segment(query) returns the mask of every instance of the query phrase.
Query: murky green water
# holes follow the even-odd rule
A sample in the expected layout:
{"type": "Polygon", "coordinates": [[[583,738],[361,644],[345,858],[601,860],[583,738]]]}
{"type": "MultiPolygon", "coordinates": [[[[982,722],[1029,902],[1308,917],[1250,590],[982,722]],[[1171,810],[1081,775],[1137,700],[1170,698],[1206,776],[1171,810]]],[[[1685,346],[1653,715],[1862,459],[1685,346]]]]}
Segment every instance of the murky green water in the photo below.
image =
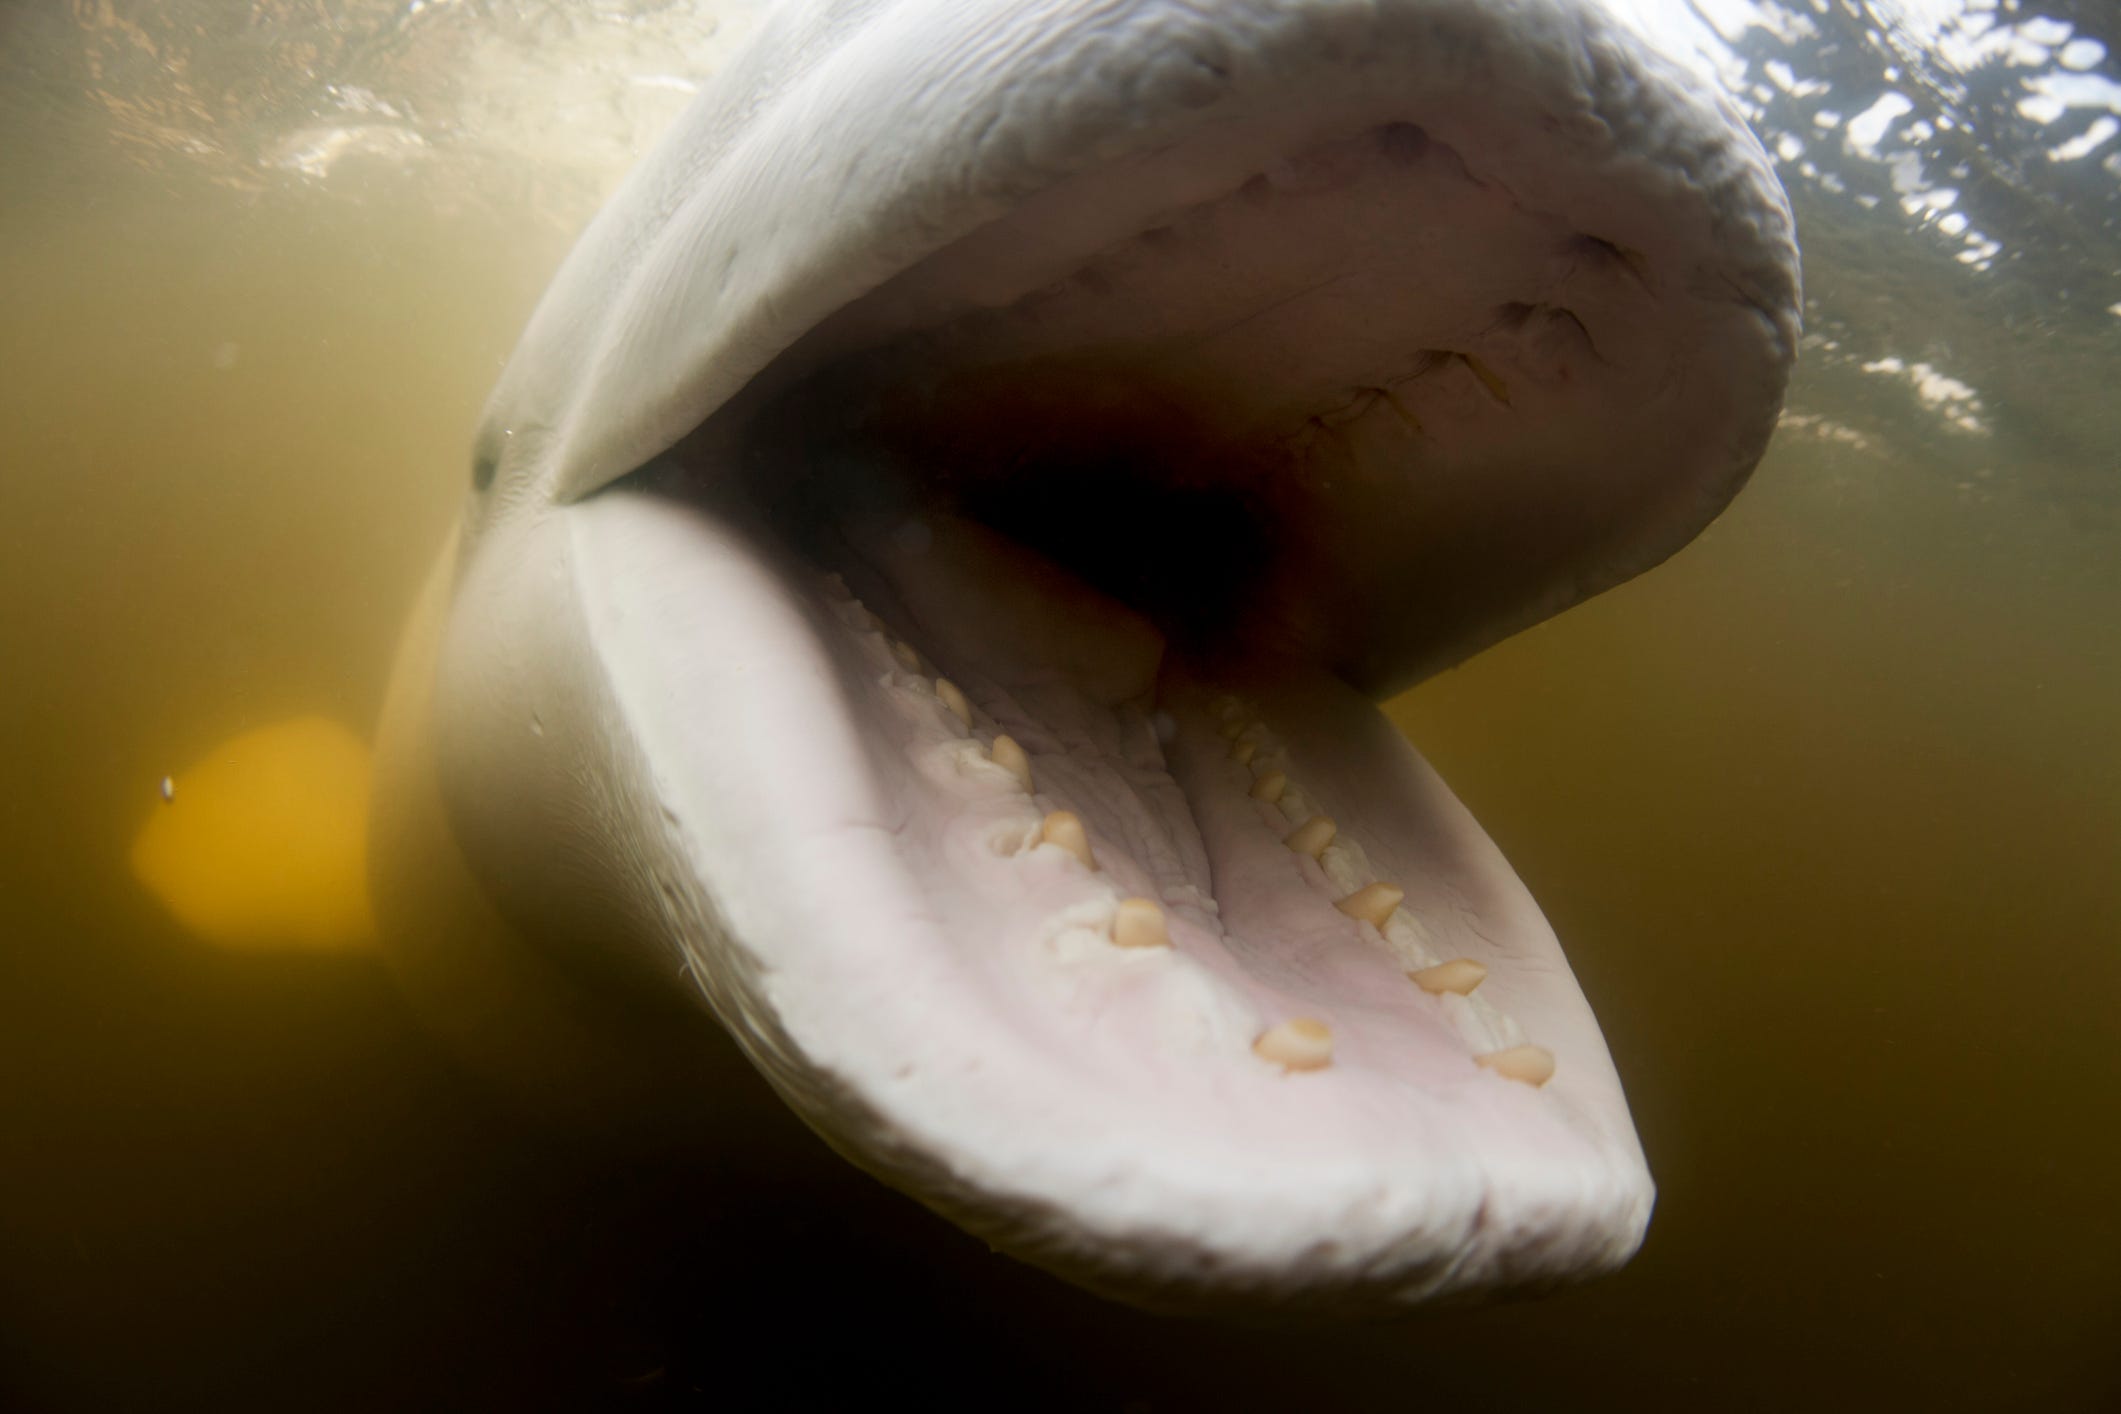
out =
{"type": "MultiPolygon", "coordinates": [[[[213,951],[184,936],[126,874],[125,851],[164,774],[235,731],[306,711],[370,722],[402,614],[458,507],[473,414],[568,237],[536,183],[470,200],[383,173],[244,189],[131,166],[19,88],[0,226],[0,907],[0,1405],[29,1409],[685,1406],[711,1394],[912,1394],[942,1407],[1205,1408],[2121,1407],[2121,1029],[2121,490],[2110,446],[1997,432],[1940,460],[1926,425],[1863,446],[1786,433],[1736,508],[1675,562],[1420,689],[1392,709],[1512,858],[1567,944],[1619,1062],[1662,1195],[1647,1249],[1622,1276],[1537,1303],[1429,1314],[1384,1327],[1262,1332],[1147,1318],[1101,1304],[985,1251],[802,1143],[761,1136],[756,1158],[710,1174],[681,1161],[613,1166],[515,1118],[435,1048],[368,957],[213,951]]],[[[1799,380],[1798,408],[1850,401],[1857,374],[1823,368],[1799,380]]],[[[2109,334],[2084,378],[2121,378],[2121,335],[2109,334]]],[[[1815,299],[1854,276],[1814,262],[1815,299]]]]}

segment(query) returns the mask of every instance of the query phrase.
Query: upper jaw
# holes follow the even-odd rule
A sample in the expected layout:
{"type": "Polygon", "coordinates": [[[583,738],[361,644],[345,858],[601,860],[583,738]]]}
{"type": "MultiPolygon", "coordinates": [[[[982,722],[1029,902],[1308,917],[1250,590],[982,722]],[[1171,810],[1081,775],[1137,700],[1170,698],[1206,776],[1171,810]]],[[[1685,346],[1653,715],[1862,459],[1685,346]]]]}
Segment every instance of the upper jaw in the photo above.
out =
{"type": "Polygon", "coordinates": [[[1302,517],[1318,534],[1277,548],[1282,621],[1346,679],[1373,694],[1404,686],[1661,559],[1698,530],[1742,484],[1772,427],[1796,337],[1797,269],[1787,210],[1767,158],[1731,112],[1587,0],[1501,6],[1440,0],[1353,7],[1329,0],[1091,6],[1040,0],[973,6],[902,0],[841,31],[822,6],[787,5],[632,176],[585,236],[539,309],[487,410],[479,456],[499,477],[472,530],[586,495],[690,436],[716,475],[732,474],[754,441],[756,420],[820,374],[897,390],[899,431],[922,451],[998,378],[1016,389],[1074,368],[1169,390],[1191,437],[1228,467],[1252,467],[1266,513],[1286,519],[1282,496],[1314,493],[1302,517]],[[908,393],[958,401],[906,414],[908,393]]]}

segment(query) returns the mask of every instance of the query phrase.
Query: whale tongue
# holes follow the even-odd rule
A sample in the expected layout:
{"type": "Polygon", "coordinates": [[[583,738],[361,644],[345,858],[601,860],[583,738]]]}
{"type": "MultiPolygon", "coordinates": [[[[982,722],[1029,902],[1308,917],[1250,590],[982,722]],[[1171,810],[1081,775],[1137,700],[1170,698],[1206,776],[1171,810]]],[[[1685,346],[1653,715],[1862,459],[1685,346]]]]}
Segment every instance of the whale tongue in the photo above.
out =
{"type": "Polygon", "coordinates": [[[1650,1202],[1648,1178],[1599,1032],[1538,912],[1473,822],[1375,708],[1322,670],[1284,661],[1193,660],[1137,612],[985,527],[927,509],[832,528],[834,574],[784,555],[750,514],[625,488],[578,506],[592,630],[728,936],[687,959],[711,990],[736,967],[744,980],[717,1000],[755,1060],[804,1116],[843,1152],[998,1244],[1099,1288],[1149,1302],[1406,1300],[1440,1290],[1552,1281],[1617,1265],[1638,1245],[1650,1202]]]}

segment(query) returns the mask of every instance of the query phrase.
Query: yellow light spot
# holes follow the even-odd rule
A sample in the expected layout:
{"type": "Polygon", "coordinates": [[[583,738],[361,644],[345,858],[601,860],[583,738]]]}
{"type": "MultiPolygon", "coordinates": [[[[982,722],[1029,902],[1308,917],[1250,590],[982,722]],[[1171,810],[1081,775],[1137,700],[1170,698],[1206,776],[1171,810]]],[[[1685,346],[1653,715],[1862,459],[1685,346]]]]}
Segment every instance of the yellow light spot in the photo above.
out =
{"type": "Polygon", "coordinates": [[[133,875],[203,941],[230,948],[329,950],[367,945],[376,934],[365,873],[371,763],[368,747],[345,728],[323,717],[304,717],[265,727],[225,743],[176,776],[170,800],[155,799],[129,855],[133,875]]]}

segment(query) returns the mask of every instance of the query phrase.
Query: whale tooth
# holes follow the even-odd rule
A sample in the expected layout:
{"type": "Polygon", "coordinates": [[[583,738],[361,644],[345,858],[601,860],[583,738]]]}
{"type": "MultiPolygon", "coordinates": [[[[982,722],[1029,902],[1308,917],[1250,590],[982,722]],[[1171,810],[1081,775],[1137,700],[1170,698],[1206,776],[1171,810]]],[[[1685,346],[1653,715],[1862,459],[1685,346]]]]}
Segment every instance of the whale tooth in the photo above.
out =
{"type": "Polygon", "coordinates": [[[1252,724],[1240,713],[1227,718],[1218,730],[1222,738],[1233,741],[1249,730],[1252,724]]]}
{"type": "Polygon", "coordinates": [[[1479,380],[1495,400],[1505,406],[1510,406],[1509,392],[1505,381],[1477,357],[1468,352],[1457,355],[1465,365],[1479,380]]]}
{"type": "Polygon", "coordinates": [[[1284,842],[1292,851],[1316,859],[1336,837],[1337,825],[1327,815],[1319,814],[1311,817],[1285,837],[1284,842]]]}
{"type": "Polygon", "coordinates": [[[1083,825],[1078,815],[1071,811],[1055,810],[1045,815],[1041,827],[1041,842],[1058,846],[1072,855],[1088,869],[1095,870],[1097,866],[1083,825]]]}
{"type": "Polygon", "coordinates": [[[1005,734],[998,734],[993,740],[989,752],[992,760],[1015,775],[1023,789],[1028,793],[1034,789],[1029,760],[1022,747],[1011,737],[1005,734]]]}
{"type": "Polygon", "coordinates": [[[1523,1044],[1474,1057],[1476,1063],[1506,1078],[1537,1087],[1546,1083],[1555,1072],[1555,1058],[1551,1052],[1537,1045],[1523,1044]]]}
{"type": "Polygon", "coordinates": [[[1254,782],[1249,792],[1251,797],[1271,804],[1279,801],[1287,785],[1286,773],[1278,769],[1270,769],[1258,777],[1254,782]]]}
{"type": "Polygon", "coordinates": [[[1328,1066],[1332,1057],[1332,1035],[1330,1027],[1322,1020],[1306,1017],[1281,1022],[1260,1035],[1253,1044],[1253,1051],[1263,1059],[1292,1071],[1316,1070],[1328,1066]]]}
{"type": "Polygon", "coordinates": [[[1113,944],[1123,948],[1153,948],[1170,946],[1169,932],[1163,909],[1154,901],[1146,898],[1134,897],[1122,900],[1115,909],[1112,932],[1113,944]]]}
{"type": "Polygon", "coordinates": [[[834,617],[844,626],[856,632],[866,632],[874,630],[877,626],[876,618],[861,602],[851,596],[829,600],[834,617]]]}
{"type": "Polygon", "coordinates": [[[1407,973],[1408,977],[1426,992],[1439,995],[1449,993],[1468,996],[1484,979],[1488,970],[1481,964],[1468,958],[1459,958],[1407,973]]]}
{"type": "Polygon", "coordinates": [[[1336,903],[1336,908],[1351,917],[1368,922],[1381,929],[1392,913],[1404,899],[1404,891],[1389,883],[1378,882],[1368,885],[1336,903]]]}
{"type": "Polygon", "coordinates": [[[1250,764],[1259,744],[1255,740],[1241,739],[1233,744],[1231,755],[1239,764],[1250,764]]]}
{"type": "Polygon", "coordinates": [[[938,698],[949,711],[967,728],[971,725],[971,711],[969,703],[962,691],[949,679],[938,677],[935,682],[935,691],[938,698]]]}
{"type": "Polygon", "coordinates": [[[918,672],[921,665],[920,655],[910,644],[895,638],[889,640],[891,652],[900,664],[909,672],[918,672]]]}

